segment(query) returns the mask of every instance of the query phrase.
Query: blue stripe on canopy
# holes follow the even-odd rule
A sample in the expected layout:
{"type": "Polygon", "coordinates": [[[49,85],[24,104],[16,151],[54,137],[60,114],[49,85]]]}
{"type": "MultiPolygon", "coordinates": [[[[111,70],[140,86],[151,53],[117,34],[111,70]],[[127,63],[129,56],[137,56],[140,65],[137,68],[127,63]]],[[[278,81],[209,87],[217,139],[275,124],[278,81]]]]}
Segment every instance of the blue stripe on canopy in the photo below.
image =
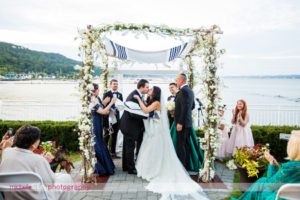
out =
{"type": "Polygon", "coordinates": [[[180,46],[174,47],[170,49],[169,59],[167,60],[172,61],[173,60],[177,57],[178,57],[181,51],[180,52],[181,48],[181,44],[180,46]]]}
{"type": "Polygon", "coordinates": [[[116,56],[116,49],[113,42],[110,40],[109,40],[111,45],[113,49],[113,56],[116,56]]]}
{"type": "Polygon", "coordinates": [[[115,43],[114,43],[116,47],[118,54],[118,58],[120,58],[122,60],[126,60],[127,58],[125,47],[122,46],[115,43]]]}
{"type": "Polygon", "coordinates": [[[185,49],[186,48],[188,43],[185,43],[180,53],[180,56],[185,49]]]}

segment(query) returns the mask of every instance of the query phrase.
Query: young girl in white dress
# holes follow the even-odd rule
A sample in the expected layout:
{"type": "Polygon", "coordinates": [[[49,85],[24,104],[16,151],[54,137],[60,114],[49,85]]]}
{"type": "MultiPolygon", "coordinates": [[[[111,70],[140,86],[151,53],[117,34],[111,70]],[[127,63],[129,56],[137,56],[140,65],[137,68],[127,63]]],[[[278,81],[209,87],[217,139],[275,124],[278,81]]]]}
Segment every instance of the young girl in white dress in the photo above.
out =
{"type": "Polygon", "coordinates": [[[224,105],[219,107],[219,113],[221,120],[220,118],[219,129],[218,127],[219,133],[219,138],[220,146],[217,153],[217,158],[220,160],[222,160],[227,157],[227,149],[229,137],[228,135],[229,129],[228,124],[227,126],[224,116],[225,110],[226,105],[224,105]]]}
{"type": "Polygon", "coordinates": [[[252,132],[249,123],[249,115],[247,112],[247,106],[246,101],[241,99],[237,101],[237,105],[233,111],[233,116],[231,121],[233,125],[233,127],[228,144],[228,147],[227,152],[230,154],[234,155],[234,150],[235,152],[236,147],[239,148],[245,145],[252,147],[254,146],[254,142],[252,132]]]}

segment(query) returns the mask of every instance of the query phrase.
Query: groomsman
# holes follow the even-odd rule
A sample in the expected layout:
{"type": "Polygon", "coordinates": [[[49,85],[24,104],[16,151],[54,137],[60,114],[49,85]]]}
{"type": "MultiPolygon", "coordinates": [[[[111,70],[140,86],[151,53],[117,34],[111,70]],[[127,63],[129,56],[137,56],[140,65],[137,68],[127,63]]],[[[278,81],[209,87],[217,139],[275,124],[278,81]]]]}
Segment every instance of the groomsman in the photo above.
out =
{"type": "MultiPolygon", "coordinates": [[[[167,101],[171,101],[175,102],[176,95],[178,91],[178,89],[176,83],[172,82],[174,83],[170,83],[169,86],[169,90],[171,94],[167,99],[167,101]]],[[[174,110],[172,111],[168,111],[169,126],[171,127],[174,121],[174,110]]]]}
{"type": "Polygon", "coordinates": [[[194,94],[192,90],[187,84],[187,78],[185,74],[182,73],[176,76],[176,84],[179,89],[180,89],[178,93],[177,94],[175,102],[175,109],[174,120],[176,125],[177,137],[176,152],[179,159],[186,169],[188,169],[189,158],[190,152],[189,142],[188,140],[190,136],[192,129],[193,122],[192,119],[192,110],[193,110],[195,106],[194,99],[194,94]]]}
{"type": "MultiPolygon", "coordinates": [[[[107,145],[108,145],[113,159],[114,158],[120,158],[116,156],[116,145],[118,132],[120,128],[120,113],[119,111],[113,103],[112,108],[113,111],[116,118],[116,120],[114,123],[109,121],[109,116],[105,116],[103,117],[104,121],[103,120],[104,134],[104,140],[106,144],[107,145]],[[108,141],[111,140],[110,142],[108,141]]],[[[111,100],[114,97],[118,98],[119,100],[123,101],[123,97],[121,93],[119,92],[118,91],[118,80],[114,79],[113,78],[110,82],[110,86],[111,90],[105,93],[103,97],[104,100],[106,97],[110,97],[111,100]]],[[[106,104],[108,105],[110,102],[106,104]]]]}

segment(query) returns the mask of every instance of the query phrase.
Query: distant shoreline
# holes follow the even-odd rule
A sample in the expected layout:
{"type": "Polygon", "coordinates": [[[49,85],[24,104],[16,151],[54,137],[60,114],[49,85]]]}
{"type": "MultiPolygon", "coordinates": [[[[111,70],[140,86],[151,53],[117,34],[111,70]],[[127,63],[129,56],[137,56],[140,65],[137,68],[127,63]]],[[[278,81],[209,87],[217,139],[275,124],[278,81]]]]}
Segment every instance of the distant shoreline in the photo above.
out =
{"type": "MultiPolygon", "coordinates": [[[[265,75],[261,76],[257,75],[250,75],[248,76],[220,76],[220,78],[229,79],[300,79],[300,75],[265,75]]],[[[46,80],[40,79],[30,79],[24,80],[10,79],[12,80],[4,79],[0,79],[0,82],[27,82],[25,83],[32,82],[71,82],[76,82],[81,79],[44,79],[46,80]]],[[[125,78],[122,80],[128,81],[132,81],[125,78]]],[[[160,78],[156,79],[159,80],[159,79],[160,78]]]]}
{"type": "Polygon", "coordinates": [[[239,79],[243,78],[252,79],[300,79],[300,75],[274,75],[258,76],[253,76],[255,75],[251,76],[252,75],[248,76],[221,76],[221,78],[226,78],[224,79],[228,78],[235,79],[233,78],[239,79]]]}

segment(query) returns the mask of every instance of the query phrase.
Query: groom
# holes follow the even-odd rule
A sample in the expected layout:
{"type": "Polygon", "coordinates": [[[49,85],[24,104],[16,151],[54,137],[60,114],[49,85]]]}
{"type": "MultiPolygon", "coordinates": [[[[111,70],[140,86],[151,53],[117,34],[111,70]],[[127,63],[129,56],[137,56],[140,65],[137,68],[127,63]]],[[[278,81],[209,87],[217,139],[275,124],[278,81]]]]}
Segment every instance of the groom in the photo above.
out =
{"type": "MultiPolygon", "coordinates": [[[[128,174],[135,174],[137,173],[135,167],[134,156],[134,152],[135,146],[136,144],[136,154],[137,156],[142,142],[144,129],[143,119],[147,118],[139,115],[131,113],[125,110],[122,116],[120,123],[120,128],[124,136],[122,164],[123,171],[128,171],[128,174]]],[[[141,79],[137,84],[137,89],[130,93],[126,100],[126,101],[130,101],[134,102],[138,104],[138,101],[132,96],[137,95],[139,95],[143,100],[144,95],[148,93],[149,87],[149,83],[146,79],[141,79]]]]}
{"type": "Polygon", "coordinates": [[[175,103],[175,109],[174,120],[176,125],[177,137],[176,152],[179,159],[186,169],[188,169],[188,165],[190,152],[189,142],[188,141],[190,134],[192,130],[192,110],[193,110],[195,106],[194,99],[194,94],[192,90],[187,84],[187,78],[185,74],[181,73],[182,74],[178,74],[176,78],[176,82],[178,89],[180,89],[176,96],[175,103]]]}

